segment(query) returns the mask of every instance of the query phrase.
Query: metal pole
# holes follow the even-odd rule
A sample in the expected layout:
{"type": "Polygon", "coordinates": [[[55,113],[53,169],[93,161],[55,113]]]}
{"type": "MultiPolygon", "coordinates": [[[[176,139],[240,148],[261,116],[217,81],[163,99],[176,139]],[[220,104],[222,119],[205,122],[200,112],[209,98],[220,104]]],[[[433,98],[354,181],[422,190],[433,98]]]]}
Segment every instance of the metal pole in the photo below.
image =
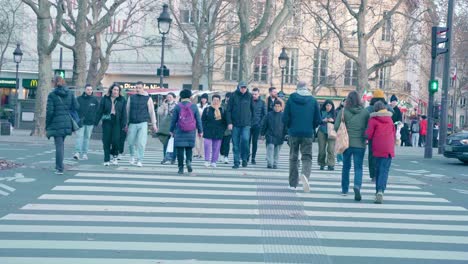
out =
{"type": "Polygon", "coordinates": [[[163,72],[164,60],[164,56],[165,40],[165,34],[161,34],[163,35],[162,38],[162,46],[161,57],[160,74],[160,88],[163,88],[163,72]]]}
{"type": "Polygon", "coordinates": [[[281,71],[281,91],[283,94],[283,90],[284,76],[284,68],[282,68],[281,71]]]}
{"type": "Polygon", "coordinates": [[[448,94],[448,90],[450,82],[449,73],[450,69],[451,49],[453,25],[453,18],[454,0],[449,0],[448,5],[448,9],[447,22],[446,26],[448,30],[446,34],[448,40],[449,41],[445,43],[447,51],[444,58],[444,62],[443,83],[442,87],[443,91],[442,96],[442,105],[440,122],[439,143],[438,153],[441,154],[443,153],[444,146],[446,142],[447,132],[447,125],[448,94]]]}
{"type": "Polygon", "coordinates": [[[453,80],[451,76],[451,86],[453,90],[453,104],[452,108],[453,120],[453,132],[456,132],[457,116],[457,108],[458,104],[457,91],[456,80],[453,80]]]}
{"type": "Polygon", "coordinates": [[[20,115],[19,114],[19,63],[16,63],[16,75],[15,86],[16,90],[15,103],[15,107],[14,122],[13,126],[16,128],[17,128],[19,123],[18,119],[20,115]]]}
{"type": "MultiPolygon", "coordinates": [[[[429,93],[428,112],[428,117],[427,115],[428,122],[425,147],[424,158],[432,158],[433,150],[433,145],[432,147],[433,139],[433,134],[434,120],[433,116],[434,104],[434,95],[433,93],[429,91],[429,86],[428,89],[429,93]]],[[[431,63],[430,81],[435,79],[436,65],[436,58],[432,58],[431,63]]]]}
{"type": "Polygon", "coordinates": [[[63,49],[64,48],[60,47],[60,51],[59,64],[59,69],[62,69],[63,57],[63,49]]]}

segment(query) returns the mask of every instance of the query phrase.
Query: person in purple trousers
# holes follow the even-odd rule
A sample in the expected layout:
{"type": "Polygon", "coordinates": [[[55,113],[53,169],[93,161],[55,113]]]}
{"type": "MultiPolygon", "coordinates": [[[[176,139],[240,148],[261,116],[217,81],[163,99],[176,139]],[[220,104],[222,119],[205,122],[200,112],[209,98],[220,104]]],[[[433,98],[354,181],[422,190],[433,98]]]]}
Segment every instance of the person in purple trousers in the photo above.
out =
{"type": "Polygon", "coordinates": [[[227,124],[221,104],[221,98],[218,94],[212,95],[212,104],[203,111],[202,116],[202,122],[204,134],[203,133],[204,141],[205,167],[215,167],[219,157],[220,149],[225,130],[226,130],[227,124]]]}

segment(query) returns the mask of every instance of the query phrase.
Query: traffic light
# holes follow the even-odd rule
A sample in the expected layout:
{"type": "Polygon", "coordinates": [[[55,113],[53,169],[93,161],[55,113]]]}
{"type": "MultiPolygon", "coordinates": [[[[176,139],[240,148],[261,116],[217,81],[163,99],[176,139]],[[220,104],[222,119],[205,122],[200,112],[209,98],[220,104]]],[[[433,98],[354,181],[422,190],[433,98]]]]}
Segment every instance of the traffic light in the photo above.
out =
{"type": "MultiPolygon", "coordinates": [[[[170,75],[170,71],[164,64],[162,72],[164,77],[168,77],[170,75]]],[[[157,74],[155,75],[160,76],[161,76],[161,68],[158,68],[157,70],[157,74]]]]}
{"type": "Polygon", "coordinates": [[[446,36],[442,36],[442,34],[447,32],[449,29],[445,27],[432,27],[432,50],[431,54],[434,59],[439,55],[448,52],[448,48],[438,48],[439,44],[442,44],[448,42],[449,40],[446,36]]]}
{"type": "Polygon", "coordinates": [[[59,76],[63,78],[64,80],[65,78],[65,70],[61,69],[55,69],[54,72],[54,76],[59,76]]]}
{"type": "Polygon", "coordinates": [[[432,93],[436,93],[438,90],[438,85],[439,87],[438,80],[430,80],[429,83],[429,92],[432,93]]]}

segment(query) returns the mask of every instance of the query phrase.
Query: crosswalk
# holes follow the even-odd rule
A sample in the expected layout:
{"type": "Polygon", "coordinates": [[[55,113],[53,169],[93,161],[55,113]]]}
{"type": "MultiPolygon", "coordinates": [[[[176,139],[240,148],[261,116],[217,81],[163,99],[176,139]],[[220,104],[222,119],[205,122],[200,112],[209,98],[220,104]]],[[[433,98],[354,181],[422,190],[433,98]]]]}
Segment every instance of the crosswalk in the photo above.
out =
{"type": "Polygon", "coordinates": [[[383,205],[373,204],[374,185],[368,179],[368,170],[364,169],[363,202],[354,202],[352,195],[340,196],[340,181],[341,167],[337,166],[335,171],[320,171],[315,161],[311,178],[311,193],[287,190],[288,154],[282,153],[278,171],[266,169],[265,153],[261,152],[257,158],[258,165],[233,171],[229,165],[219,163],[217,168],[204,168],[202,160],[194,160],[194,174],[178,175],[176,165],[160,165],[161,153],[148,150],[142,168],[130,166],[127,157],[122,160],[119,167],[105,167],[95,164],[78,166],[72,176],[31,202],[0,218],[0,264],[41,263],[53,264],[57,263],[86,264],[109,263],[117,264],[130,263],[207,263],[246,264],[271,263],[468,263],[468,210],[426,190],[422,183],[403,176],[391,175],[383,205]]]}

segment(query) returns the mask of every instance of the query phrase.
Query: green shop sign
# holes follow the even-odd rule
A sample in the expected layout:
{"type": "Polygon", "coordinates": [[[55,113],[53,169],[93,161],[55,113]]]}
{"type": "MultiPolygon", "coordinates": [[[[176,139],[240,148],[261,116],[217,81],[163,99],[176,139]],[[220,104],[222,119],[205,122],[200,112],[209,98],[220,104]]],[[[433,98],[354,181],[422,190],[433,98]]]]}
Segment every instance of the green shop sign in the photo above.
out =
{"type": "Polygon", "coordinates": [[[14,78],[0,78],[0,88],[16,88],[16,79],[14,78]]]}
{"type": "Polygon", "coordinates": [[[38,86],[38,79],[23,79],[22,82],[22,86],[27,89],[36,89],[38,86]]]}

